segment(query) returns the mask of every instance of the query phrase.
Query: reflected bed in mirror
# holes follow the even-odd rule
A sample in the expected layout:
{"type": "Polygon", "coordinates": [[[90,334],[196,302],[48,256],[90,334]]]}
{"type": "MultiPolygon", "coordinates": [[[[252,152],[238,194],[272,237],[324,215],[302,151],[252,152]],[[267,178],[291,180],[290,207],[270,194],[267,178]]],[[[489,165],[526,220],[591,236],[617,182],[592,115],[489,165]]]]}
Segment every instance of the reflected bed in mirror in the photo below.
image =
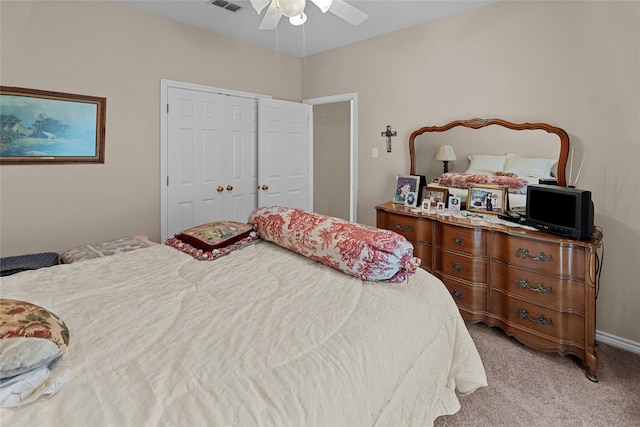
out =
{"type": "Polygon", "coordinates": [[[563,129],[544,123],[523,123],[519,124],[500,119],[476,119],[458,120],[442,126],[433,126],[423,127],[412,132],[409,141],[411,175],[424,175],[428,181],[438,180],[437,184],[448,188],[450,194],[458,196],[465,202],[469,186],[478,184],[507,185],[509,189],[509,205],[511,209],[524,210],[526,201],[526,186],[531,183],[538,183],[541,178],[557,180],[558,185],[566,186],[566,169],[569,152],[569,136],[563,129]],[[435,159],[439,148],[446,145],[452,146],[457,160],[447,161],[448,172],[444,173],[443,161],[435,159]]]}

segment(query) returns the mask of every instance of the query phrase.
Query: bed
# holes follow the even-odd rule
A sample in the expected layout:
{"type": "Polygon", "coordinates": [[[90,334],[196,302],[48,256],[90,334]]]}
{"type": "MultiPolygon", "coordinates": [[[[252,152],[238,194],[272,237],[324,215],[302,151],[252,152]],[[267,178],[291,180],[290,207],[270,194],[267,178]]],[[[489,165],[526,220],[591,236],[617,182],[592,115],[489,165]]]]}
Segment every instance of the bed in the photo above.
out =
{"type": "MultiPolygon", "coordinates": [[[[246,239],[212,252],[197,253],[173,244],[162,244],[118,254],[21,273],[1,279],[2,298],[33,303],[56,314],[68,327],[69,343],[63,354],[52,364],[53,394],[30,398],[18,406],[0,409],[2,425],[54,425],[75,426],[98,425],[141,426],[164,425],[267,426],[430,426],[437,416],[456,413],[460,407],[456,393],[469,393],[487,384],[483,365],[456,306],[443,284],[420,267],[395,280],[364,280],[341,270],[338,264],[324,263],[286,248],[287,244],[261,236],[255,239],[246,239]]],[[[344,241],[352,228],[343,224],[340,235],[324,238],[344,241]]],[[[304,247],[301,235],[310,236],[298,228],[291,238],[304,247]]],[[[379,230],[371,228],[373,240],[380,240],[379,230]]]]}
{"type": "Polygon", "coordinates": [[[412,132],[409,141],[411,175],[423,175],[435,179],[429,185],[448,189],[448,195],[460,197],[463,203],[466,202],[468,188],[473,185],[495,185],[506,186],[508,190],[509,208],[516,210],[526,210],[526,190],[528,185],[539,183],[541,179],[555,181],[562,186],[567,185],[566,170],[569,153],[569,136],[563,129],[546,123],[514,123],[501,119],[477,119],[457,120],[442,126],[426,126],[412,132]],[[433,159],[440,145],[452,145],[456,154],[455,168],[450,172],[442,173],[442,163],[433,159]]]}

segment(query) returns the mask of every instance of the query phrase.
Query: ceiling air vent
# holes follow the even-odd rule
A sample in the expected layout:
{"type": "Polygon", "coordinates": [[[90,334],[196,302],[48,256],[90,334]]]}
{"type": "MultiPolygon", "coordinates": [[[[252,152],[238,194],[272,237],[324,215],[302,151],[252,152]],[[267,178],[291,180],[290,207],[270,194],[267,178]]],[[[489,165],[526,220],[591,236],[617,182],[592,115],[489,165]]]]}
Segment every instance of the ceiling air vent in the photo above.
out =
{"type": "Polygon", "coordinates": [[[232,12],[236,12],[241,11],[242,7],[236,4],[227,1],[221,0],[211,0],[210,3],[211,4],[232,12]]]}

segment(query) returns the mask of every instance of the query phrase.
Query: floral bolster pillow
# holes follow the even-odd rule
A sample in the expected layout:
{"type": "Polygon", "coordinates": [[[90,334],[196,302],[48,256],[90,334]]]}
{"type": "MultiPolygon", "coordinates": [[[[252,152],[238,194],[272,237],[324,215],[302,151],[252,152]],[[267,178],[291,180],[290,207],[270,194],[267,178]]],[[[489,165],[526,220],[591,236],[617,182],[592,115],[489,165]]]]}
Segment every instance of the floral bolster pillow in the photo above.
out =
{"type": "Polygon", "coordinates": [[[398,233],[298,209],[276,206],[257,208],[251,215],[248,222],[257,225],[259,235],[262,239],[267,240],[350,275],[367,281],[387,281],[391,283],[401,283],[406,281],[410,275],[414,273],[421,263],[421,259],[413,256],[413,248],[410,242],[398,233]]]}

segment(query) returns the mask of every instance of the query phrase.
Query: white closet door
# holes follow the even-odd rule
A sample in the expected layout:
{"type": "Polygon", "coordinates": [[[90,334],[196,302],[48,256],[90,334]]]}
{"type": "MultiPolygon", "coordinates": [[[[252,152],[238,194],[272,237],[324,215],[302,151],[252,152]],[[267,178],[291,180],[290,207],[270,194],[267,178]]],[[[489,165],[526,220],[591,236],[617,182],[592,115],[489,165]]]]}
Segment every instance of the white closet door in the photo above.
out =
{"type": "Polygon", "coordinates": [[[258,156],[258,181],[260,188],[258,195],[258,206],[278,205],[311,210],[313,199],[310,194],[312,186],[311,178],[310,121],[312,106],[305,104],[279,100],[267,99],[260,99],[258,103],[259,109],[258,129],[259,133],[258,156]]]}
{"type": "Polygon", "coordinates": [[[228,96],[202,91],[168,88],[168,99],[169,104],[167,157],[168,161],[167,215],[169,236],[190,227],[217,220],[232,220],[246,222],[250,213],[257,205],[257,103],[255,99],[228,96]]]}
{"type": "Polygon", "coordinates": [[[230,115],[228,124],[229,128],[228,143],[224,145],[227,150],[225,158],[227,179],[224,192],[226,193],[225,208],[225,219],[242,222],[246,222],[250,214],[257,206],[257,186],[258,178],[257,174],[258,142],[258,110],[256,99],[226,96],[230,115]],[[228,189],[229,184],[233,189],[228,189]]]}
{"type": "Polygon", "coordinates": [[[251,211],[257,207],[272,204],[312,209],[311,150],[310,124],[312,107],[306,104],[266,99],[242,93],[222,94],[224,90],[179,82],[163,81],[163,92],[161,97],[168,105],[161,112],[162,131],[161,140],[162,173],[161,196],[161,240],[185,229],[208,222],[219,220],[231,220],[246,222],[251,211]]]}
{"type": "Polygon", "coordinates": [[[222,126],[225,122],[226,102],[223,96],[197,91],[169,88],[168,93],[169,111],[168,115],[167,180],[167,197],[168,231],[170,235],[195,225],[211,221],[224,215],[224,191],[218,192],[216,188],[225,182],[225,144],[222,126]]]}

